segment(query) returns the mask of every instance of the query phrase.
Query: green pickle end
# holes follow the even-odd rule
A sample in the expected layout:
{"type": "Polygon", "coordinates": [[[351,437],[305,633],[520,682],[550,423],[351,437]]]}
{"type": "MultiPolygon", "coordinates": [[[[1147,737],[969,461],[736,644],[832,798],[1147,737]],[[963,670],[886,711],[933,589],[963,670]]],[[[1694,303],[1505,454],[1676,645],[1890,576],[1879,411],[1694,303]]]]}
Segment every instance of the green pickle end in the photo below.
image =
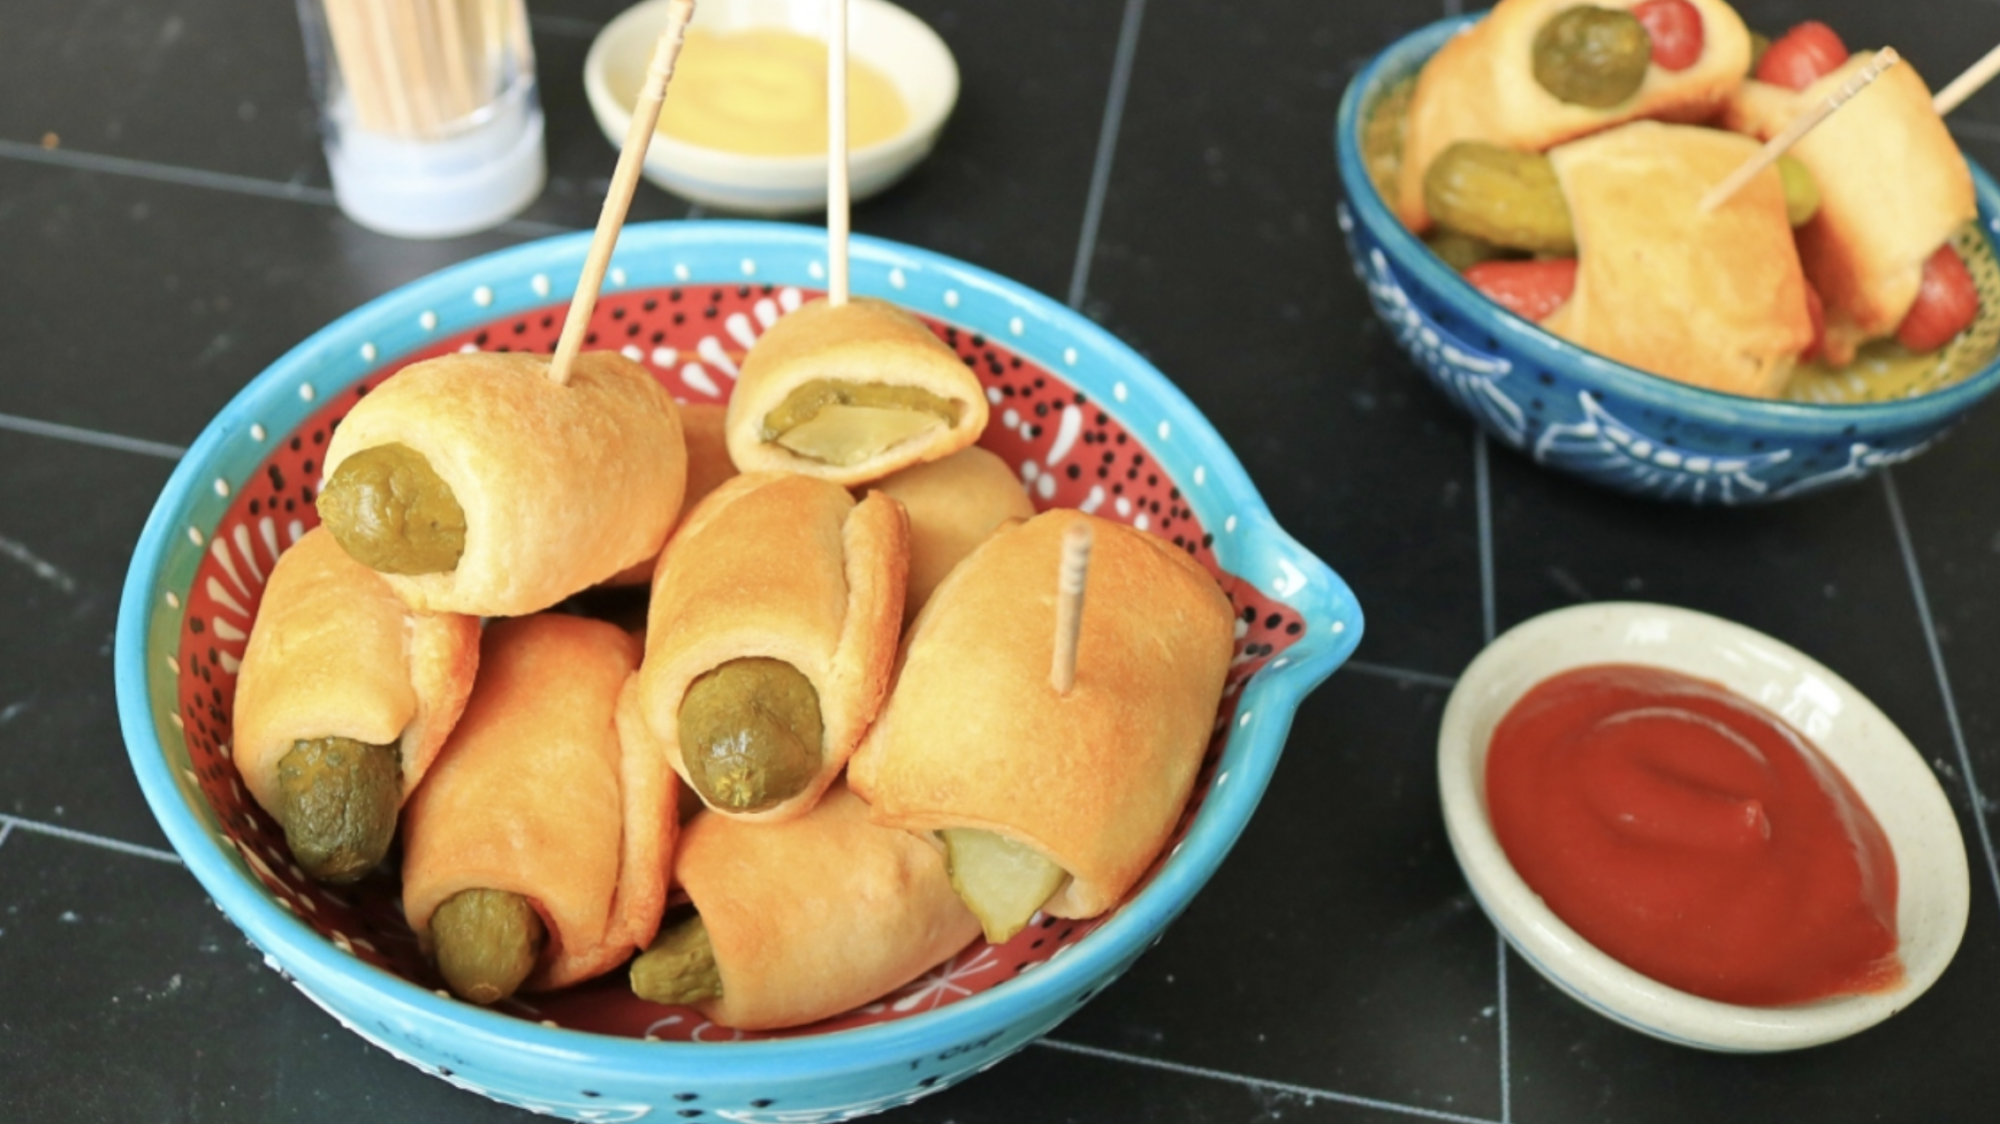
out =
{"type": "Polygon", "coordinates": [[[1554,166],[1547,156],[1476,141],[1459,141],[1444,149],[1426,170],[1423,183],[1426,208],[1440,226],[1497,247],[1542,254],[1571,257],[1577,251],[1572,221],[1554,166]]]}
{"type": "Polygon", "coordinates": [[[694,680],[684,698],[678,717],[681,754],[691,782],[710,806],[736,812],[752,812],[771,807],[803,791],[817,777],[822,759],[823,726],[816,691],[803,674],[785,661],[763,658],[730,660],[694,680]]]}
{"type": "Polygon", "coordinates": [[[546,943],[546,928],[530,900],[512,892],[487,889],[471,889],[457,893],[440,905],[431,917],[431,930],[439,969],[452,993],[470,1002],[488,1006],[513,994],[532,972],[546,943]]]}
{"type": "Polygon", "coordinates": [[[315,502],[322,521],[345,551],[357,561],[381,573],[412,575],[450,572],[456,568],[465,548],[466,517],[451,489],[421,454],[397,442],[368,448],[343,460],[315,502]]]}
{"type": "Polygon", "coordinates": [[[279,807],[277,814],[296,862],[311,876],[324,882],[343,883],[358,880],[386,856],[394,837],[401,796],[400,755],[394,746],[377,746],[346,738],[332,737],[297,741],[278,763],[279,807]]]}
{"type": "Polygon", "coordinates": [[[1640,89],[1651,61],[1652,41],[1643,24],[1629,12],[1580,4],[1557,13],[1542,26],[1532,45],[1531,65],[1535,80],[1560,101],[1592,108],[1610,108],[1627,100],[1640,89]]]}
{"type": "Polygon", "coordinates": [[[1815,178],[1804,163],[1789,155],[1781,155],[1776,162],[1783,186],[1788,222],[1794,228],[1802,226],[1816,215],[1821,199],[1815,178]]]}
{"type": "Polygon", "coordinates": [[[723,997],[723,986],[713,948],[699,913],[664,928],[649,947],[632,961],[629,981],[636,996],[649,1001],[669,1005],[682,1005],[723,997]]]}

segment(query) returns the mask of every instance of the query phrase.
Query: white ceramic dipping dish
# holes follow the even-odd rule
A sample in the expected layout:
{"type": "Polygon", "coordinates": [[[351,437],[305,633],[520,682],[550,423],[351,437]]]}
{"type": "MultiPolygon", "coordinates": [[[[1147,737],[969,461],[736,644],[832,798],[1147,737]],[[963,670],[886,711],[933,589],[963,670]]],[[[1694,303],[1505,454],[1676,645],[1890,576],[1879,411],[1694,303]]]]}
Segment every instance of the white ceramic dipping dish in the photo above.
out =
{"type": "Polygon", "coordinates": [[[1862,694],[1815,660],[1756,631],[1709,615],[1649,603],[1602,603],[1549,612],[1512,629],[1486,648],[1460,678],[1443,715],[1438,758],[1444,817],[1453,850],[1482,908],[1514,948],[1551,982],[1594,1010],[1638,1031],[1675,1043],[1726,1052],[1758,1053],[1808,1047],[1852,1035],[1906,1008],[1941,975],[1961,942],[1969,907],[1968,867],[1963,840],[1951,807],[1928,765],[1898,729],[1862,694]],[[1549,909],[1513,869],[1493,832],[1484,797],[1487,747],[1497,723],[1523,694],[1542,680],[1571,668],[1604,663],[1645,664],[1717,682],[1787,720],[1840,769],[1884,829],[1895,855],[1899,881],[1896,922],[1905,978],[1894,990],[1777,1008],[1744,1007],[1700,998],[1642,976],[1585,941],[1549,909]]]}
{"type": "MultiPolygon", "coordinates": [[[[925,22],[885,0],[849,0],[848,44],[851,57],[881,71],[896,89],[909,113],[904,129],[886,140],[850,151],[850,197],[858,201],[889,187],[929,153],[958,96],[959,76],[952,52],[925,22]]],[[[811,212],[826,206],[827,156],[754,156],[701,147],[657,133],[650,143],[642,171],[657,186],[698,203],[742,213],[771,216],[811,212]]],[[[598,123],[613,145],[622,148],[655,42],[665,25],[668,0],[645,0],[616,17],[598,34],[584,63],[584,89],[598,123]]],[[[700,0],[689,28],[723,35],[756,29],[780,29],[826,39],[826,0],[700,0]]]]}

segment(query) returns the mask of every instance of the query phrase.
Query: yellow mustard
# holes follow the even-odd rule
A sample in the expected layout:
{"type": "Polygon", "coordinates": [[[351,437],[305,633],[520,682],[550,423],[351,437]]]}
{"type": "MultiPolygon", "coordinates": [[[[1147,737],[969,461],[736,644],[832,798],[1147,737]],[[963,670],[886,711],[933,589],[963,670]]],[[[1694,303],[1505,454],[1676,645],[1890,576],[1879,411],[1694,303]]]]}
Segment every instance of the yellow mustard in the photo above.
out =
{"type": "MultiPolygon", "coordinates": [[[[698,31],[688,32],[657,127],[662,134],[696,145],[750,155],[784,156],[822,154],[828,150],[827,103],[828,47],[823,40],[784,30],[752,30],[719,35],[698,31]]],[[[850,56],[848,76],[849,150],[886,140],[903,128],[909,116],[896,89],[880,71],[850,56]]]]}

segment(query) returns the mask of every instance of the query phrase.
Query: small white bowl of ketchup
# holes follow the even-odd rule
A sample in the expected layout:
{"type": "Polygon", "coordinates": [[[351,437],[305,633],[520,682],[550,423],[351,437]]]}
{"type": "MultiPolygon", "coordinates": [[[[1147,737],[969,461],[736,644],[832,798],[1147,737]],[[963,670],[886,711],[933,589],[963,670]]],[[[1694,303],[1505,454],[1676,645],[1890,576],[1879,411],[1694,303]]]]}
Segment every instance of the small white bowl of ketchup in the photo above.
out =
{"type": "MultiPolygon", "coordinates": [[[[642,172],[654,185],[701,204],[767,217],[824,209],[828,184],[826,78],[827,0],[699,0],[665,102],[659,130],[650,143],[642,172]]],[[[848,0],[850,198],[859,201],[892,185],[930,152],[958,97],[959,75],[954,57],[936,32],[914,15],[884,0],[848,0]]],[[[602,131],[614,146],[622,146],[656,40],[666,25],[668,0],[646,0],[621,13],[598,34],[584,62],[585,93],[602,131]]]]}
{"type": "Polygon", "coordinates": [[[1481,906],[1514,948],[1551,982],[1602,1015],[1663,1040],[1723,1052],[1771,1052],[1822,1044],[1870,1027],[1908,1006],[1940,976],[1959,946],[1970,906],[1966,852],[1956,818],[1932,771],[1908,740],[1866,697],[1821,664],[1770,637],[1717,617],[1661,605],[1604,602],[1545,613],[1509,631],[1484,650],[1461,677],[1445,709],[1439,740],[1440,791],[1451,845],[1481,906]]]}

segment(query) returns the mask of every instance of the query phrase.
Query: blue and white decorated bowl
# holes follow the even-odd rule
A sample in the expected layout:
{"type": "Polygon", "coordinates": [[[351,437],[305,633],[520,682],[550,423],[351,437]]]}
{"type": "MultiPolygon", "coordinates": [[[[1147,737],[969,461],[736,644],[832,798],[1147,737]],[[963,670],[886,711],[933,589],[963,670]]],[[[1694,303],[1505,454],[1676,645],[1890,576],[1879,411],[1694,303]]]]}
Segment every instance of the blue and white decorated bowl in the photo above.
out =
{"type": "MultiPolygon", "coordinates": [[[[1127,901],[1087,923],[1041,918],[1003,947],[978,943],[881,1001],[806,1028],[753,1036],[710,1025],[689,1009],[651,1005],[632,996],[621,972],[595,984],[482,1009],[448,997],[401,917],[393,873],[334,891],[309,882],[291,862],[278,827],[246,797],[228,752],[236,672],[266,577],[281,550],[310,529],[322,447],[336,421],[368,388],[414,359],[468,348],[550,350],[587,250],[587,233],[539,241],[461,264],[376,299],[321,330],[256,377],[205,429],[172,475],[137,545],[120,606],[115,662],[120,719],[139,784],[171,843],[220,907],[304,994],[366,1040],[432,1074],[503,1103],[582,1121],[709,1117],[794,1122],[851,1118],[908,1102],[990,1066],[1049,1030],[1126,969],[1214,873],[1262,797],[1299,702],[1356,648],[1363,616],[1343,580],[1280,530],[1239,463],[1208,422],[1160,372],[1087,319],[1025,287],[936,254],[862,237],[852,243],[852,289],[896,301],[930,322],[985,384],[995,418],[981,442],[1018,466],[1038,506],[1075,506],[1161,536],[1214,571],[1238,609],[1237,655],[1194,796],[1166,852],[1127,901]]],[[[616,347],[647,365],[683,401],[726,400],[742,356],[766,327],[820,289],[825,273],[823,232],[773,223],[640,224],[624,231],[592,323],[592,347],[616,347]]]]}
{"type": "MultiPolygon", "coordinates": [[[[1345,198],[1338,216],[1354,265],[1375,310],[1416,364],[1445,395],[1496,439],[1544,465],[1628,494],[1684,503],[1738,505],[1789,499],[1867,476],[1923,452],[2000,383],[2000,359],[1941,391],[1888,402],[1836,405],[1757,399],[1696,388],[1615,362],[1574,345],[1485,298],[1406,229],[1383,202],[1368,176],[1360,145],[1366,121],[1381,97],[1420,68],[1445,42],[1476,23],[1477,15],[1441,20],[1399,40],[1374,59],[1348,86],[1340,107],[1334,140],[1345,198]]],[[[1978,166],[1972,166],[1982,224],[2000,231],[2000,190],[1978,166]]]]}

